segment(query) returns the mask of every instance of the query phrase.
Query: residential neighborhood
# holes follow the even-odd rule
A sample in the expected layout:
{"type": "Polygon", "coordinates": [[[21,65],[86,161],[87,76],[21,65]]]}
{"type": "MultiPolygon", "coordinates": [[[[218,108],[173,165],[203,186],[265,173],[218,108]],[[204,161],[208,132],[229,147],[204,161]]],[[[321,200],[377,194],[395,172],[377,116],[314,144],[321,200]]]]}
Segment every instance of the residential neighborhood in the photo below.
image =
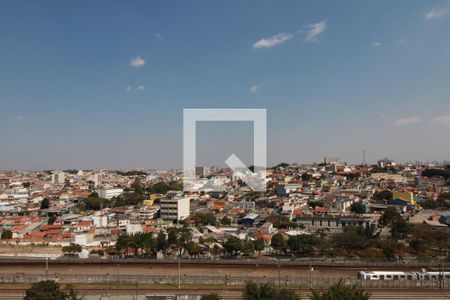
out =
{"type": "Polygon", "coordinates": [[[254,192],[242,181],[233,177],[228,169],[204,167],[197,174],[198,180],[206,183],[193,191],[183,192],[181,182],[183,173],[175,170],[155,171],[64,170],[31,172],[5,171],[0,174],[0,195],[1,229],[0,256],[11,256],[103,258],[135,255],[158,259],[173,259],[180,255],[188,259],[212,259],[230,256],[237,258],[256,257],[263,259],[283,255],[287,257],[324,257],[370,259],[410,259],[429,255],[448,256],[448,240],[438,241],[433,246],[426,242],[422,232],[448,237],[450,233],[450,170],[446,164],[398,164],[388,159],[379,160],[376,165],[349,165],[337,159],[324,158],[324,162],[306,165],[282,163],[269,169],[266,178],[267,192],[254,192]],[[225,183],[226,188],[223,192],[211,191],[206,182],[218,179],[225,183]],[[138,246],[131,240],[138,237],[142,240],[138,246]],[[345,243],[345,239],[354,239],[351,245],[345,243]]]}

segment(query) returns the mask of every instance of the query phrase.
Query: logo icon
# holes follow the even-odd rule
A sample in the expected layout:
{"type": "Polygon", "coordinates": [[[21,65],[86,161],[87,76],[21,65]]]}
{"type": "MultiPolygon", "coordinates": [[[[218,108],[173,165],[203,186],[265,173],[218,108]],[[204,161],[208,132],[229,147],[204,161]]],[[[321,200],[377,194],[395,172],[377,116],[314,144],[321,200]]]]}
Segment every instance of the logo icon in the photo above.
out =
{"type": "Polygon", "coordinates": [[[231,154],[225,162],[233,172],[234,177],[243,181],[254,191],[265,192],[266,188],[266,109],[183,109],[183,161],[184,191],[197,191],[207,186],[209,191],[222,191],[223,187],[220,180],[211,180],[206,183],[202,180],[198,180],[195,173],[196,163],[196,125],[198,121],[208,121],[212,122],[225,121],[249,121],[253,122],[253,147],[254,151],[253,155],[254,165],[254,169],[250,170],[235,154],[231,154]]]}

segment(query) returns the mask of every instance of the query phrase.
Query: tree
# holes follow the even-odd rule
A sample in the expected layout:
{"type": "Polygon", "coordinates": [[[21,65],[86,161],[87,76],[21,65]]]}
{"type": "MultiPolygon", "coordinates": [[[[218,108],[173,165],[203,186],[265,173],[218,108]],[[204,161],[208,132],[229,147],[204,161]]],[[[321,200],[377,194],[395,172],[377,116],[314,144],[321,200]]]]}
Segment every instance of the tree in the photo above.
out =
{"type": "Polygon", "coordinates": [[[393,198],[393,193],[391,191],[387,190],[382,190],[384,191],[379,191],[375,192],[372,198],[375,200],[381,201],[386,200],[392,200],[393,198]]]}
{"type": "Polygon", "coordinates": [[[287,246],[287,244],[282,234],[280,233],[275,233],[277,234],[273,235],[271,243],[272,248],[279,253],[283,251],[284,252],[286,252],[287,246]]]}
{"type": "Polygon", "coordinates": [[[130,241],[129,236],[125,234],[121,234],[117,239],[116,244],[116,248],[118,253],[123,253],[121,252],[125,250],[125,255],[129,254],[128,253],[129,241],[130,241]]]}
{"type": "Polygon", "coordinates": [[[56,220],[56,218],[57,217],[53,216],[48,219],[48,223],[46,224],[50,225],[53,225],[56,220]]]}
{"type": "Polygon", "coordinates": [[[6,229],[2,231],[1,235],[1,239],[11,239],[13,235],[12,231],[8,229],[6,229]]]}
{"type": "Polygon", "coordinates": [[[216,219],[215,215],[211,212],[202,213],[200,212],[201,213],[196,213],[191,216],[191,217],[194,221],[196,226],[213,225],[216,223],[216,219]]]}
{"type": "Polygon", "coordinates": [[[247,240],[242,243],[242,250],[241,250],[245,256],[252,256],[254,254],[255,250],[255,243],[253,241],[247,240]]]}
{"type": "Polygon", "coordinates": [[[351,211],[356,214],[364,214],[366,212],[366,208],[364,204],[361,202],[356,202],[351,205],[351,211]]]}
{"type": "Polygon", "coordinates": [[[259,284],[256,283],[251,281],[247,281],[244,287],[243,294],[242,296],[244,300],[274,300],[278,299],[277,297],[277,293],[273,286],[267,283],[259,284]]]}
{"type": "Polygon", "coordinates": [[[261,238],[255,241],[255,250],[258,251],[258,252],[260,255],[262,250],[263,251],[266,247],[266,240],[261,238]]]}
{"type": "Polygon", "coordinates": [[[392,238],[399,239],[405,239],[410,232],[410,224],[402,218],[400,217],[393,221],[391,228],[391,234],[392,238]]]}
{"type": "Polygon", "coordinates": [[[242,242],[239,238],[234,236],[230,236],[227,241],[223,244],[225,251],[230,255],[237,256],[237,255],[242,249],[242,242]]]}
{"type": "Polygon", "coordinates": [[[165,253],[168,247],[168,242],[166,238],[166,234],[161,230],[158,234],[156,240],[156,248],[158,251],[162,251],[165,253]]]}
{"type": "Polygon", "coordinates": [[[48,209],[49,207],[49,200],[48,198],[44,198],[41,202],[40,210],[41,209],[48,209]]]}
{"type": "Polygon", "coordinates": [[[144,190],[143,189],[140,181],[139,178],[135,178],[135,179],[131,185],[131,189],[137,194],[142,195],[144,190]]]}
{"type": "Polygon", "coordinates": [[[312,237],[308,235],[297,235],[295,236],[290,236],[287,243],[292,254],[299,255],[308,255],[312,253],[314,249],[312,239],[312,237]]]}
{"type": "Polygon", "coordinates": [[[26,182],[22,183],[22,186],[25,188],[29,188],[31,185],[31,183],[29,182],[26,182]]]}
{"type": "Polygon", "coordinates": [[[81,252],[82,250],[82,249],[81,245],[77,244],[71,244],[68,246],[66,246],[62,248],[62,252],[65,254],[72,255],[74,255],[81,252]]]}
{"type": "Polygon", "coordinates": [[[300,298],[295,292],[295,291],[283,288],[284,289],[279,290],[277,294],[277,300],[300,300],[300,298]]]}
{"type": "Polygon", "coordinates": [[[227,226],[231,225],[231,221],[232,222],[231,218],[230,218],[226,216],[224,216],[220,221],[221,225],[227,226]]]}
{"type": "Polygon", "coordinates": [[[387,226],[390,227],[394,221],[395,221],[402,217],[395,207],[389,207],[385,209],[379,221],[379,224],[383,226],[387,226]]]}
{"type": "Polygon", "coordinates": [[[209,293],[211,294],[206,294],[201,296],[201,300],[220,300],[221,298],[218,294],[214,293],[209,293]]]}
{"type": "Polygon", "coordinates": [[[41,281],[33,284],[30,288],[26,290],[24,300],[63,300],[67,299],[67,295],[62,291],[60,289],[59,284],[54,281],[47,280],[45,281],[41,281]]]}
{"type": "Polygon", "coordinates": [[[187,251],[189,255],[195,257],[201,254],[202,252],[202,250],[200,246],[196,243],[192,241],[191,241],[187,243],[186,248],[187,251]]]}
{"type": "Polygon", "coordinates": [[[312,295],[310,297],[311,300],[370,300],[370,295],[366,292],[358,287],[357,285],[347,286],[341,280],[340,282],[332,286],[327,290],[322,292],[312,291],[312,295]]]}

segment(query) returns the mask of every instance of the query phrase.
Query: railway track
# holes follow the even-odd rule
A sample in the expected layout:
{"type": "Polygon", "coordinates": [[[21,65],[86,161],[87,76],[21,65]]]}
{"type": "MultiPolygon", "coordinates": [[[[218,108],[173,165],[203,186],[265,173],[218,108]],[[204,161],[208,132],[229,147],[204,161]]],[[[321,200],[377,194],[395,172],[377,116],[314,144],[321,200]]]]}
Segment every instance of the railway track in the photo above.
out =
{"type": "MultiPolygon", "coordinates": [[[[221,290],[204,288],[198,289],[176,289],[172,290],[164,289],[158,289],[140,290],[136,291],[131,289],[116,289],[112,290],[104,289],[84,289],[77,290],[84,300],[125,300],[129,299],[138,300],[162,299],[157,297],[166,297],[167,300],[174,299],[176,295],[200,295],[215,292],[219,294],[223,300],[242,300],[241,293],[241,289],[233,289],[221,290]]],[[[386,290],[368,290],[371,295],[371,300],[449,300],[450,298],[450,290],[429,290],[425,291],[409,290],[386,290]]],[[[5,300],[14,300],[23,299],[24,293],[24,289],[0,289],[0,299],[5,300]]],[[[310,290],[299,290],[302,299],[307,299],[310,294],[310,290]]]]}

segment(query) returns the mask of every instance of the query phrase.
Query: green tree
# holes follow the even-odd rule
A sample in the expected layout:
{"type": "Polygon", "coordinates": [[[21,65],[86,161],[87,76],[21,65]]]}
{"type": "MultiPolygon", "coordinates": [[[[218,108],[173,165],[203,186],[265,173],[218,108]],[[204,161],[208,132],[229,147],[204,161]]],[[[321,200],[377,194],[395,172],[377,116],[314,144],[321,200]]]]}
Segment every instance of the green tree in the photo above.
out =
{"type": "Polygon", "coordinates": [[[411,230],[410,229],[410,224],[402,218],[400,217],[395,220],[392,224],[391,229],[391,234],[392,238],[399,239],[404,239],[407,237],[411,230]]]}
{"type": "Polygon", "coordinates": [[[201,300],[218,300],[222,299],[218,294],[214,293],[209,293],[211,294],[206,294],[201,296],[201,300]]]}
{"type": "Polygon", "coordinates": [[[252,241],[249,240],[242,242],[242,250],[241,250],[245,256],[252,256],[254,254],[255,250],[255,243],[252,241]]]}
{"type": "Polygon", "coordinates": [[[129,236],[125,234],[122,234],[118,236],[116,243],[116,248],[118,253],[122,253],[124,250],[124,254],[127,255],[128,253],[128,249],[130,240],[129,236]]]}
{"type": "Polygon", "coordinates": [[[386,200],[392,200],[393,198],[393,193],[391,191],[387,190],[382,190],[384,191],[379,191],[375,192],[372,198],[375,200],[381,201],[386,200]]]}
{"type": "Polygon", "coordinates": [[[29,188],[31,185],[31,183],[29,182],[26,182],[22,183],[22,186],[25,188],[29,188]]]}
{"type": "Polygon", "coordinates": [[[284,288],[277,292],[277,300],[300,300],[300,296],[295,293],[295,291],[284,288]]]}
{"type": "Polygon", "coordinates": [[[57,217],[53,216],[48,219],[48,223],[46,224],[50,225],[53,225],[56,220],[56,218],[57,217]]]}
{"type": "Polygon", "coordinates": [[[141,195],[142,195],[144,191],[140,181],[139,178],[135,178],[135,179],[131,185],[131,188],[136,194],[141,195]]]}
{"type": "Polygon", "coordinates": [[[26,290],[24,300],[63,300],[67,299],[67,295],[61,290],[59,284],[54,281],[48,280],[44,281],[41,281],[33,284],[30,288],[26,290]]]}
{"type": "Polygon", "coordinates": [[[287,243],[292,254],[299,255],[308,255],[312,253],[314,249],[312,239],[312,237],[308,235],[298,235],[294,236],[290,236],[287,243]]]}
{"type": "Polygon", "coordinates": [[[249,281],[245,284],[242,296],[244,300],[274,300],[278,299],[277,297],[277,293],[274,287],[268,283],[258,284],[254,282],[250,281],[249,281]]]}
{"type": "Polygon", "coordinates": [[[230,236],[227,240],[223,245],[226,252],[230,255],[237,256],[240,251],[242,251],[242,242],[239,238],[234,236],[230,236]]]}
{"type": "Polygon", "coordinates": [[[168,247],[168,243],[165,232],[161,230],[158,234],[156,240],[156,249],[159,251],[163,251],[161,252],[165,253],[168,247]]]}
{"type": "Polygon", "coordinates": [[[81,245],[72,243],[68,246],[66,246],[62,248],[62,252],[65,254],[74,255],[81,252],[82,250],[82,249],[81,245]]]}
{"type": "Polygon", "coordinates": [[[216,223],[216,219],[215,215],[211,212],[202,213],[200,212],[201,213],[196,213],[191,216],[191,217],[194,221],[196,226],[213,225],[216,223]]]}
{"type": "Polygon", "coordinates": [[[231,218],[230,218],[226,216],[224,216],[220,221],[221,225],[227,226],[231,225],[231,221],[232,222],[231,218]]]}
{"type": "Polygon", "coordinates": [[[258,251],[258,252],[260,255],[262,250],[263,251],[266,247],[266,240],[261,238],[255,241],[255,250],[258,251]]]}
{"type": "Polygon", "coordinates": [[[394,221],[395,221],[402,217],[395,207],[389,207],[384,210],[379,222],[380,225],[390,227],[394,221]]]}
{"type": "Polygon", "coordinates": [[[271,243],[272,248],[279,253],[284,252],[286,252],[287,246],[287,245],[286,241],[281,233],[275,233],[277,234],[273,235],[271,243]]]}
{"type": "Polygon", "coordinates": [[[369,300],[370,296],[368,293],[361,289],[356,285],[349,286],[345,285],[341,280],[340,282],[330,287],[328,290],[320,292],[316,291],[312,291],[312,295],[310,297],[311,300],[369,300]]]}
{"type": "Polygon", "coordinates": [[[48,198],[44,198],[41,202],[40,209],[48,209],[50,204],[49,201],[49,199],[48,198]]]}
{"type": "Polygon", "coordinates": [[[187,251],[190,256],[196,257],[202,253],[202,250],[200,246],[196,243],[192,241],[191,241],[187,243],[186,248],[187,251]]]}
{"type": "Polygon", "coordinates": [[[1,239],[11,239],[13,235],[12,231],[8,229],[6,229],[2,231],[1,235],[1,239]]]}
{"type": "Polygon", "coordinates": [[[356,214],[364,214],[366,212],[366,208],[364,204],[361,202],[356,202],[351,205],[351,211],[356,214]]]}

